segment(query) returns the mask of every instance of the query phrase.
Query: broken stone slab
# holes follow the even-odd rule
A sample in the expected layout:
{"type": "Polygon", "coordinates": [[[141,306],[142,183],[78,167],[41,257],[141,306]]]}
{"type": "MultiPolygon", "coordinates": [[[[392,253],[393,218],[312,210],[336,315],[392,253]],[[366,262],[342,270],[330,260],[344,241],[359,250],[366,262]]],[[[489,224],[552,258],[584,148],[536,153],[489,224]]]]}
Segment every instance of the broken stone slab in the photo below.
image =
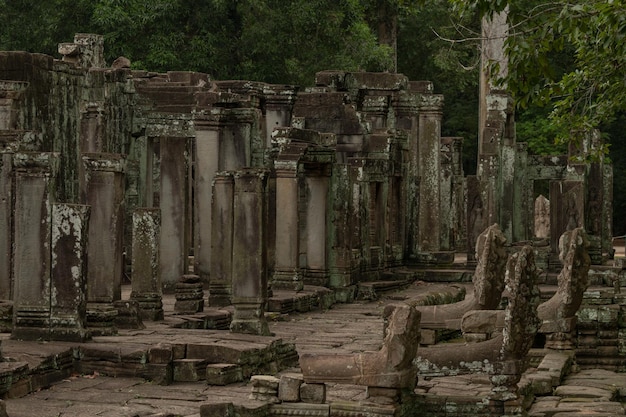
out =
{"type": "Polygon", "coordinates": [[[287,402],[296,402],[300,401],[300,388],[303,382],[303,378],[302,375],[289,375],[285,374],[280,377],[280,382],[278,392],[278,397],[280,401],[287,402]]]}
{"type": "Polygon", "coordinates": [[[178,359],[173,361],[174,381],[177,382],[194,382],[206,379],[206,370],[207,364],[206,360],[200,359],[178,359]]]}
{"type": "Polygon", "coordinates": [[[218,385],[222,386],[243,381],[243,372],[240,366],[232,364],[215,363],[217,364],[208,364],[206,368],[206,381],[208,385],[218,385]]]}
{"type": "Polygon", "coordinates": [[[235,417],[235,409],[232,403],[212,403],[210,404],[202,404],[200,407],[200,417],[235,417]]]}
{"type": "Polygon", "coordinates": [[[280,379],[270,375],[253,375],[250,380],[252,387],[252,392],[249,398],[255,400],[270,403],[279,403],[278,394],[278,390],[280,379]]]}
{"type": "Polygon", "coordinates": [[[321,404],[325,403],[326,399],[326,385],[323,383],[303,383],[300,387],[300,398],[302,402],[306,403],[317,404],[321,404]]]}

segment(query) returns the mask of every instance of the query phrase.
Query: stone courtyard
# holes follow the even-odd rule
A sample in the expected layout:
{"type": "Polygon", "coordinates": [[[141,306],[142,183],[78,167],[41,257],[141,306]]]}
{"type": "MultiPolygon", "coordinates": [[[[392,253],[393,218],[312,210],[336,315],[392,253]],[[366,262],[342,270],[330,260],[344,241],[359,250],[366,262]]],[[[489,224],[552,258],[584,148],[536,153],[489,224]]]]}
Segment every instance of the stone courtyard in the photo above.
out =
{"type": "Polygon", "coordinates": [[[103,59],[103,36],[77,33],[74,42],[58,44],[61,58],[23,52],[0,52],[0,393],[7,416],[296,416],[522,416],[547,417],[626,415],[626,277],[623,245],[616,249],[611,233],[613,175],[609,161],[586,162],[585,153],[602,143],[599,132],[590,132],[565,155],[545,157],[530,154],[525,144],[516,142],[512,98],[505,92],[483,84],[477,175],[463,174],[461,137],[441,137],[444,99],[429,81],[411,81],[401,74],[322,71],[311,88],[236,80],[214,80],[207,74],[188,72],[155,73],[133,70],[123,56],[108,66],[103,59]]]}

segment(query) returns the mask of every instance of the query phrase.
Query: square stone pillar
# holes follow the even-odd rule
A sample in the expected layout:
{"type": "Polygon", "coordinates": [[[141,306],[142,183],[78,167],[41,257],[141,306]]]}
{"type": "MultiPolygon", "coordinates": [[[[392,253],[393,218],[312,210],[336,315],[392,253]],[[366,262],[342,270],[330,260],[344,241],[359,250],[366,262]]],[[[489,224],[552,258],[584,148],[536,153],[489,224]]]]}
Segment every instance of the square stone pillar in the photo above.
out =
{"type": "MultiPolygon", "coordinates": [[[[212,216],[212,192],[213,181],[219,169],[219,129],[207,130],[207,126],[201,125],[197,127],[195,145],[196,149],[195,174],[195,196],[194,200],[195,226],[195,239],[194,262],[195,272],[200,278],[203,283],[209,283],[213,280],[211,276],[213,223],[212,216]]],[[[219,228],[222,223],[216,223],[219,228]]]]}
{"type": "Polygon", "coordinates": [[[12,272],[13,258],[12,254],[13,238],[13,231],[12,226],[14,213],[13,206],[13,153],[4,152],[0,152],[0,300],[7,300],[12,299],[12,272]]]}
{"type": "Polygon", "coordinates": [[[441,250],[440,189],[440,156],[441,124],[443,100],[443,95],[425,94],[420,97],[419,117],[418,162],[418,173],[420,180],[419,195],[418,246],[421,253],[437,252],[441,250]]]}
{"type": "Polygon", "coordinates": [[[298,161],[276,161],[276,199],[276,212],[279,217],[275,223],[276,233],[275,246],[275,263],[272,288],[292,289],[298,291],[303,289],[304,285],[299,259],[300,253],[299,193],[298,166],[298,161]]]}
{"type": "Polygon", "coordinates": [[[188,266],[190,226],[189,215],[187,176],[188,169],[187,162],[187,137],[160,137],[160,197],[159,206],[161,214],[160,257],[161,280],[164,290],[168,292],[173,292],[179,277],[187,272],[188,266]]]}
{"type": "Polygon", "coordinates": [[[230,328],[232,332],[265,335],[270,334],[264,312],[268,297],[266,231],[267,219],[267,208],[266,189],[268,178],[267,171],[260,169],[246,169],[235,173],[234,178],[235,188],[233,209],[234,213],[234,226],[233,257],[234,261],[232,267],[232,299],[235,309],[230,328]]]}
{"type": "Polygon", "coordinates": [[[328,177],[322,176],[307,176],[305,178],[307,193],[306,216],[306,262],[305,281],[311,284],[321,286],[326,286],[328,282],[327,245],[327,204],[329,185],[328,177]]]}
{"type": "Polygon", "coordinates": [[[86,326],[87,256],[87,244],[90,210],[90,206],[73,204],[54,204],[52,210],[52,243],[51,290],[50,339],[57,340],[81,342],[91,338],[86,326]]]}
{"type": "Polygon", "coordinates": [[[86,174],[85,189],[81,190],[82,200],[93,208],[90,216],[88,250],[89,273],[88,282],[88,303],[112,303],[121,298],[121,286],[123,270],[123,235],[124,213],[124,185],[125,159],[123,155],[104,153],[83,154],[83,162],[86,174]]]}
{"type": "Polygon", "coordinates": [[[162,298],[162,291],[159,254],[160,230],[160,210],[152,208],[138,208],[133,211],[132,224],[132,247],[131,274],[132,290],[129,298],[138,302],[141,318],[147,320],[163,320],[164,316],[162,298]]]}
{"type": "Polygon", "coordinates": [[[333,174],[330,185],[330,191],[333,196],[333,208],[330,213],[329,222],[329,253],[330,287],[335,288],[348,287],[354,283],[352,275],[352,239],[353,223],[355,219],[352,215],[352,202],[353,204],[350,170],[349,166],[345,164],[335,164],[333,167],[333,174]]]}
{"type": "Polygon", "coordinates": [[[80,126],[80,145],[82,153],[96,153],[104,151],[105,129],[105,115],[102,103],[89,102],[84,105],[84,109],[81,111],[80,126]]]}
{"type": "Polygon", "coordinates": [[[233,220],[234,178],[232,173],[223,172],[217,174],[213,180],[212,217],[212,230],[211,238],[212,246],[211,269],[211,278],[209,284],[209,306],[226,306],[231,304],[231,294],[233,259],[233,220]]]}
{"type": "Polygon", "coordinates": [[[50,325],[51,297],[51,269],[52,261],[50,248],[52,205],[54,201],[55,180],[59,169],[57,153],[19,153],[14,155],[15,179],[15,202],[13,263],[14,285],[14,309],[12,338],[30,340],[48,337],[50,325]]]}

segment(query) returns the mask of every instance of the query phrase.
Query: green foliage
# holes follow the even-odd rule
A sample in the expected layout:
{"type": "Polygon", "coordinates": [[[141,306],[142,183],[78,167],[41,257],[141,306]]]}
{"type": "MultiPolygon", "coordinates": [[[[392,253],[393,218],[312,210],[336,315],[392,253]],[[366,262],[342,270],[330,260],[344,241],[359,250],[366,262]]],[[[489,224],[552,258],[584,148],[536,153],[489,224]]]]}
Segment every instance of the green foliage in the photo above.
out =
{"type": "Polygon", "coordinates": [[[439,0],[426,2],[412,3],[410,8],[403,9],[399,19],[398,48],[398,71],[406,75],[412,80],[429,80],[433,82],[436,92],[445,96],[442,136],[460,136],[464,138],[463,146],[464,156],[464,171],[468,174],[475,174],[478,131],[478,62],[479,58],[477,45],[467,42],[456,43],[452,41],[458,36],[458,28],[461,26],[471,31],[480,31],[479,22],[475,15],[469,15],[461,20],[456,19],[450,3],[446,0],[439,0]]]}
{"type": "MultiPolygon", "coordinates": [[[[477,11],[481,16],[489,17],[503,10],[510,3],[508,14],[511,30],[506,43],[506,50],[509,60],[509,73],[504,81],[517,100],[517,105],[523,108],[531,104],[549,105],[553,108],[550,118],[562,141],[572,140],[569,132],[582,132],[589,131],[611,120],[616,113],[626,109],[626,84],[623,76],[626,64],[626,8],[622,0],[588,0],[543,2],[527,0],[516,2],[476,0],[472,1],[452,0],[459,12],[477,11]],[[570,64],[559,69],[555,64],[555,57],[564,57],[570,64]]],[[[607,151],[600,148],[599,153],[607,151]]]]}
{"type": "Polygon", "coordinates": [[[557,126],[549,120],[549,109],[533,106],[518,113],[516,123],[516,137],[518,142],[527,142],[530,153],[540,155],[562,155],[567,153],[567,148],[565,144],[557,139],[566,133],[559,131],[557,126]]]}

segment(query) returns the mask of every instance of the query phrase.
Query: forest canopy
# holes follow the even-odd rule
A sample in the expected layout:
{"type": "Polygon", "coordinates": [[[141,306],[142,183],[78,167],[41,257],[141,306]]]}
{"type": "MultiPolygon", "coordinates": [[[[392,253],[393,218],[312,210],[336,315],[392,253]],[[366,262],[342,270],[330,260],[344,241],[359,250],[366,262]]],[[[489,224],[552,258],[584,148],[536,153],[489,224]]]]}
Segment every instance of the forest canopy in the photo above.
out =
{"type": "MultiPolygon", "coordinates": [[[[505,82],[517,102],[517,141],[528,142],[531,153],[547,154],[564,152],[562,142],[570,139],[572,132],[600,128],[610,151],[616,178],[626,174],[626,141],[622,140],[626,105],[626,8],[621,0],[521,0],[514,2],[503,0],[73,0],[0,0],[0,50],[22,50],[58,56],[57,43],[71,41],[75,33],[97,33],[105,36],[105,59],[109,63],[121,55],[130,59],[133,68],[154,71],[184,70],[206,72],[216,79],[242,79],[306,86],[312,85],[315,72],[328,69],[401,72],[413,80],[433,80],[436,92],[445,94],[443,136],[464,136],[464,169],[467,174],[474,174],[476,166],[478,79],[482,19],[507,9],[510,32],[506,45],[510,71],[505,82]]],[[[626,208],[626,181],[615,181],[615,213],[626,208]]],[[[626,220],[616,216],[614,224],[617,234],[626,233],[626,220]]]]}

